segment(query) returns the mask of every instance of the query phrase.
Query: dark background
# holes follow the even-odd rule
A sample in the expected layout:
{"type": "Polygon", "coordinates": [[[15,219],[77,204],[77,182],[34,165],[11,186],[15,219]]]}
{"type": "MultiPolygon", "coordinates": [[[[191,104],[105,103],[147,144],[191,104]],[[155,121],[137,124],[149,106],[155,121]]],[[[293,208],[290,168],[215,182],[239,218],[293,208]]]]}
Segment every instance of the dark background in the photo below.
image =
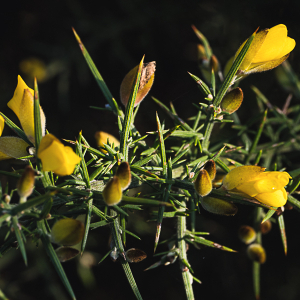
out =
{"type": "MultiPolygon", "coordinates": [[[[212,49],[222,65],[233,55],[239,46],[259,25],[262,29],[282,23],[287,25],[290,37],[297,41],[300,34],[299,18],[300,2],[294,1],[171,1],[112,0],[103,2],[70,0],[52,1],[12,1],[1,8],[0,77],[0,110],[18,124],[16,118],[5,104],[12,98],[19,73],[29,86],[33,88],[33,79],[20,71],[20,63],[29,58],[38,58],[45,64],[48,78],[39,83],[40,100],[47,118],[47,129],[59,138],[74,139],[80,130],[90,143],[94,145],[94,133],[99,130],[107,131],[118,137],[116,119],[112,114],[89,108],[89,106],[104,106],[106,103],[84,60],[71,29],[74,26],[115,98],[119,102],[119,89],[121,81],[128,71],[138,64],[145,53],[145,62],[155,60],[157,64],[156,78],[150,94],[166,103],[172,101],[181,117],[187,118],[193,114],[193,102],[198,103],[203,97],[186,71],[202,77],[192,52],[198,41],[191,28],[192,23],[209,39],[212,49]]],[[[202,285],[194,284],[195,299],[216,299],[222,297],[233,299],[254,299],[251,275],[251,263],[245,255],[246,248],[238,241],[236,233],[239,225],[252,223],[248,217],[251,208],[243,207],[235,218],[214,216],[203,211],[197,225],[197,231],[211,231],[210,239],[240,251],[236,254],[207,248],[202,250],[190,249],[188,253],[196,277],[203,281],[202,285]]],[[[48,299],[69,299],[41,245],[36,250],[34,243],[28,242],[29,267],[24,266],[19,251],[12,250],[0,260],[0,287],[11,300],[48,299]]],[[[288,257],[284,256],[278,228],[274,227],[263,243],[267,251],[267,261],[262,267],[262,299],[299,299],[300,262],[297,248],[299,216],[294,210],[285,214],[288,242],[288,257]]],[[[146,211],[143,215],[135,214],[140,225],[129,224],[129,229],[142,236],[142,242],[129,237],[127,248],[142,248],[149,255],[145,261],[132,266],[133,273],[144,299],[186,299],[178,264],[142,272],[159,258],[152,257],[155,227],[153,223],[145,223],[146,211]]],[[[64,264],[65,269],[78,299],[135,299],[120,265],[107,259],[101,264],[87,268],[79,258],[64,264]]],[[[248,119],[257,112],[255,97],[249,88],[250,84],[255,85],[268,96],[271,101],[280,105],[288,95],[277,86],[274,71],[252,75],[241,83],[246,98],[239,112],[240,117],[248,119]]],[[[164,115],[148,96],[141,105],[136,124],[142,135],[148,131],[155,130],[155,113],[157,109],[163,120],[164,115]]],[[[107,246],[109,234],[107,227],[91,231],[86,249],[97,263],[108,250],[107,246]]],[[[162,232],[162,238],[168,238],[175,230],[175,222],[166,220],[162,232]]],[[[296,46],[289,59],[295,70],[299,70],[300,49],[296,46]]],[[[160,246],[158,251],[166,251],[165,246],[160,246]]],[[[11,134],[7,127],[3,134],[11,134]]]]}

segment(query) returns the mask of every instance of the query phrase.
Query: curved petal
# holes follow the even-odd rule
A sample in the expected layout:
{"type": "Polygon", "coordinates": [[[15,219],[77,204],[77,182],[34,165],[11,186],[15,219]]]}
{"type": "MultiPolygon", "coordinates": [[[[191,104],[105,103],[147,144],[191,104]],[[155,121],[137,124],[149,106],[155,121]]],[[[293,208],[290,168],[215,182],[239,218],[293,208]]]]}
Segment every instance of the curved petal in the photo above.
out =
{"type": "Polygon", "coordinates": [[[285,44],[287,37],[287,29],[285,25],[281,24],[278,25],[273,27],[269,30],[269,31],[261,47],[253,59],[252,63],[266,62],[264,61],[274,60],[278,58],[278,54],[281,53],[282,50],[285,44]]]}
{"type": "Polygon", "coordinates": [[[0,115],[0,135],[1,137],[5,124],[4,118],[0,115]]]}
{"type": "MultiPolygon", "coordinates": [[[[110,145],[114,144],[114,147],[116,147],[120,145],[120,143],[118,139],[117,139],[112,135],[108,133],[101,131],[99,131],[95,133],[95,137],[98,148],[99,147],[103,147],[105,143],[106,144],[107,144],[109,140],[110,145]]],[[[104,153],[107,153],[107,151],[101,148],[100,149],[100,151],[104,153]]]]}
{"type": "Polygon", "coordinates": [[[265,170],[265,168],[257,166],[242,166],[233,169],[224,177],[223,181],[223,185],[227,190],[231,190],[242,184],[246,182],[252,181],[254,179],[265,170]]]}
{"type": "Polygon", "coordinates": [[[12,109],[19,119],[20,105],[23,97],[24,91],[25,89],[29,89],[29,90],[32,95],[34,94],[34,90],[29,88],[23,80],[19,74],[18,77],[18,83],[16,88],[12,99],[7,103],[8,107],[12,109]]]}
{"type": "Polygon", "coordinates": [[[280,207],[286,204],[287,200],[287,196],[286,192],[284,188],[281,189],[271,193],[264,193],[258,194],[255,198],[262,203],[266,204],[271,206],[280,207]]]}
{"type": "Polygon", "coordinates": [[[46,134],[42,139],[38,151],[37,156],[41,159],[44,171],[52,171],[58,175],[63,176],[69,175],[73,172],[75,167],[82,159],[76,154],[74,152],[71,147],[65,146],[52,134],[46,134]]]}
{"type": "Polygon", "coordinates": [[[275,59],[278,59],[288,54],[294,49],[296,44],[295,40],[289,37],[288,36],[283,47],[281,51],[275,59]]]}

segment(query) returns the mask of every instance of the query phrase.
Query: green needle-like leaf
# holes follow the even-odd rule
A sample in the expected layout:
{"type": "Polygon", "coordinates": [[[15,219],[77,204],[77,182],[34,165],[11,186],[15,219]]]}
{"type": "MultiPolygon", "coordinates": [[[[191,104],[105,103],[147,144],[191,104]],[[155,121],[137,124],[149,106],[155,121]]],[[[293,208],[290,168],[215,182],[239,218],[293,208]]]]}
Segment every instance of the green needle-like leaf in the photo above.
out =
{"type": "Polygon", "coordinates": [[[278,218],[278,222],[280,230],[281,237],[283,245],[285,255],[287,255],[287,240],[286,236],[285,225],[283,215],[282,213],[278,218]]]}
{"type": "Polygon", "coordinates": [[[12,221],[14,230],[18,243],[22,256],[24,260],[25,265],[27,266],[27,257],[24,243],[19,227],[18,223],[18,219],[15,215],[13,218],[12,216],[12,221]]]}
{"type": "Polygon", "coordinates": [[[223,83],[214,100],[214,106],[217,107],[219,106],[222,100],[228,89],[232,84],[237,72],[245,57],[256,34],[256,32],[255,31],[247,41],[242,49],[236,58],[227,75],[225,78],[223,83]]]}
{"type": "Polygon", "coordinates": [[[143,57],[139,65],[131,91],[128,102],[126,106],[125,115],[123,125],[123,129],[121,134],[120,143],[120,151],[123,155],[125,161],[128,161],[128,141],[129,133],[131,126],[132,122],[133,112],[135,101],[137,94],[139,86],[144,59],[144,57],[143,57]]]}
{"type": "Polygon", "coordinates": [[[87,205],[87,212],[85,222],[85,230],[83,239],[81,245],[81,255],[83,254],[86,244],[89,231],[90,227],[91,218],[93,207],[93,199],[89,199],[87,205]]]}
{"type": "Polygon", "coordinates": [[[118,106],[114,100],[113,102],[113,97],[102,77],[95,65],[93,61],[85,47],[81,41],[75,30],[73,29],[74,34],[77,41],[84,57],[95,79],[106,99],[108,103],[116,115],[124,116],[122,111],[118,106]]]}
{"type": "Polygon", "coordinates": [[[73,291],[68,279],[61,264],[53,247],[49,240],[48,233],[45,223],[46,221],[42,220],[37,222],[37,228],[41,231],[41,235],[40,237],[47,253],[57,272],[62,282],[66,288],[70,295],[73,300],[77,299],[76,298],[73,291]]]}

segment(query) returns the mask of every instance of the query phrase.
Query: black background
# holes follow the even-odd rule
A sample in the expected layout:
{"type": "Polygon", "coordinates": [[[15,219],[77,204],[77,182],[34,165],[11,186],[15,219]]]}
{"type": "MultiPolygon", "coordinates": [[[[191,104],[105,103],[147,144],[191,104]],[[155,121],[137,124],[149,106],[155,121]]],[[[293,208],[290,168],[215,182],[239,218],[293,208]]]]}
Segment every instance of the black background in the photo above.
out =
{"type": "MultiPolygon", "coordinates": [[[[115,117],[111,114],[89,108],[89,106],[104,106],[106,102],[86,64],[71,30],[74,26],[115,98],[119,102],[119,87],[123,78],[129,70],[138,64],[145,53],[145,62],[155,60],[157,64],[156,78],[150,94],[167,104],[171,101],[183,119],[193,115],[193,102],[198,103],[203,97],[186,71],[202,77],[192,52],[198,41],[191,28],[192,23],[209,39],[212,49],[222,65],[233,55],[241,43],[254,32],[257,27],[268,28],[281,23],[287,25],[290,37],[297,41],[300,34],[299,17],[300,5],[298,1],[180,1],[161,0],[143,1],[136,0],[86,1],[69,0],[55,1],[34,1],[13,1],[1,9],[0,74],[0,110],[18,124],[16,118],[6,105],[11,98],[17,82],[17,74],[21,75],[29,86],[33,88],[33,79],[20,72],[19,65],[21,61],[30,57],[40,58],[47,66],[57,66],[57,72],[47,80],[39,84],[40,100],[47,118],[47,129],[59,138],[74,139],[80,130],[90,143],[94,145],[94,133],[99,130],[107,131],[118,137],[118,131],[115,117]]],[[[202,281],[202,285],[194,283],[195,299],[216,299],[222,297],[233,299],[254,299],[251,275],[251,263],[245,255],[246,247],[239,242],[236,233],[239,225],[251,224],[250,207],[241,207],[238,215],[232,218],[216,216],[202,210],[197,225],[197,231],[209,231],[211,240],[235,249],[239,253],[230,253],[208,248],[202,250],[190,249],[188,255],[196,276],[202,281]]],[[[41,299],[70,299],[40,245],[37,251],[34,243],[28,242],[29,267],[24,266],[19,250],[12,250],[0,259],[0,287],[11,300],[41,299]]],[[[299,216],[296,211],[289,211],[285,215],[288,243],[288,257],[284,256],[278,228],[275,226],[263,242],[267,252],[267,261],[262,267],[261,279],[262,299],[280,299],[291,300],[299,298],[300,262],[298,256],[299,216]]],[[[144,299],[186,299],[177,263],[145,272],[143,270],[159,259],[152,257],[155,228],[154,224],[145,222],[148,216],[146,211],[143,215],[136,214],[136,221],[129,225],[129,229],[141,236],[142,242],[129,237],[127,248],[141,248],[149,255],[145,261],[131,266],[142,295],[144,299]]],[[[63,265],[78,299],[135,299],[120,265],[107,259],[100,265],[96,265],[89,269],[82,269],[78,258],[63,265]],[[85,271],[86,285],[77,275],[85,271]],[[94,281],[87,276],[88,271],[93,275],[94,281]]],[[[288,95],[277,86],[274,72],[270,72],[252,75],[241,83],[245,96],[243,105],[239,112],[241,119],[247,119],[257,113],[255,98],[249,87],[252,83],[266,94],[272,102],[280,106],[288,95]]],[[[158,111],[162,119],[167,118],[148,96],[141,105],[136,124],[142,135],[148,131],[155,130],[155,112],[158,111]]],[[[92,253],[98,262],[108,250],[108,227],[91,231],[86,249],[92,253]]],[[[167,220],[163,223],[162,238],[167,238],[175,231],[175,222],[167,220]]],[[[289,59],[295,70],[299,70],[300,49],[296,46],[289,59]]],[[[166,251],[166,246],[159,246],[158,251],[166,251]]],[[[3,134],[11,134],[7,127],[3,134]]]]}

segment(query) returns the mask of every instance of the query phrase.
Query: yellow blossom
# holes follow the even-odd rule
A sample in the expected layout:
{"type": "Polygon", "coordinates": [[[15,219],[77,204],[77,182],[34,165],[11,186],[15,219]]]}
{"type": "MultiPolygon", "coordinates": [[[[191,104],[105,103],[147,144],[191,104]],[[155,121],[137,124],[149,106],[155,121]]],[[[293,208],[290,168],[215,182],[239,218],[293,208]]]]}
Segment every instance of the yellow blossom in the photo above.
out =
{"type": "MultiPolygon", "coordinates": [[[[243,74],[247,74],[269,70],[275,68],[288,58],[290,52],[294,49],[295,45],[295,40],[287,36],[287,29],[285,25],[279,24],[269,29],[265,29],[257,33],[239,69],[243,74]]],[[[235,55],[235,59],[239,53],[247,41],[245,41],[240,47],[235,55]]]]}
{"type": "MultiPolygon", "coordinates": [[[[27,86],[20,76],[18,76],[18,84],[12,99],[7,103],[8,107],[12,109],[19,119],[22,127],[25,133],[29,140],[33,143],[35,142],[34,123],[34,100],[33,98],[34,94],[34,90],[33,90],[27,86]]],[[[44,112],[40,107],[40,112],[42,128],[42,135],[46,134],[45,133],[45,124],[46,122],[44,112]]]]}
{"type": "Polygon", "coordinates": [[[71,147],[65,146],[52,134],[46,134],[42,139],[40,143],[37,155],[39,159],[41,159],[44,172],[45,171],[52,171],[60,176],[64,176],[72,174],[76,165],[82,160],[77,154],[75,154],[71,147]]]}
{"type": "MultiPolygon", "coordinates": [[[[114,147],[118,147],[120,144],[119,140],[117,139],[113,136],[112,135],[102,131],[99,131],[95,133],[95,137],[97,144],[98,148],[99,147],[104,147],[104,144],[106,144],[109,142],[110,145],[114,145],[114,147]]],[[[107,151],[101,148],[100,149],[100,151],[104,153],[107,153],[107,151]]]]}
{"type": "Polygon", "coordinates": [[[1,137],[4,127],[5,123],[4,119],[0,114],[0,135],[1,137]]]}
{"type": "Polygon", "coordinates": [[[223,182],[223,187],[230,191],[241,192],[247,195],[256,199],[262,203],[268,205],[278,207],[282,206],[286,203],[287,199],[287,195],[286,191],[284,187],[289,183],[290,175],[286,172],[282,172],[274,171],[264,172],[265,168],[257,166],[242,166],[233,169],[224,177],[223,182]]]}

